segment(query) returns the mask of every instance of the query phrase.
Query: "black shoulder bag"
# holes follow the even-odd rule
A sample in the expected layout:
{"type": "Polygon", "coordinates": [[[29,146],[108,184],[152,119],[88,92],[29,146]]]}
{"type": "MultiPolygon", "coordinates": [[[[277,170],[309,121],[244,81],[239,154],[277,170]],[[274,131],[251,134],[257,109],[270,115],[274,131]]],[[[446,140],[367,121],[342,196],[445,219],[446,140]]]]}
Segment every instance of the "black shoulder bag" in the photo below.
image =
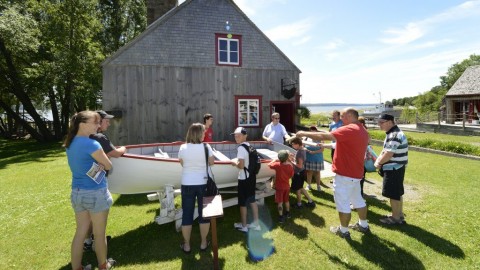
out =
{"type": "Polygon", "coordinates": [[[208,158],[208,150],[206,144],[204,143],[205,154],[206,164],[207,181],[206,186],[205,192],[204,196],[206,197],[218,195],[220,194],[215,182],[213,178],[213,171],[212,174],[211,178],[208,172],[209,165],[208,158]]]}

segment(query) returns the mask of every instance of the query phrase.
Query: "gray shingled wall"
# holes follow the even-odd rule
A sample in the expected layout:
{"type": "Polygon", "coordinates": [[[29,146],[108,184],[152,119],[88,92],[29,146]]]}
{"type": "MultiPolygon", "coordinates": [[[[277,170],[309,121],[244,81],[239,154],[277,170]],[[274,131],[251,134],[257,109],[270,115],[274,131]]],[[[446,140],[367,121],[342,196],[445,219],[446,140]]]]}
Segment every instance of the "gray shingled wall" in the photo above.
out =
{"type": "Polygon", "coordinates": [[[177,12],[166,20],[152,24],[148,34],[113,59],[108,65],[156,65],[202,67],[215,67],[215,33],[228,33],[225,29],[225,22],[229,21],[232,26],[230,33],[242,35],[242,51],[243,67],[247,68],[268,69],[279,69],[288,70],[296,68],[260,33],[231,5],[226,0],[193,0],[184,7],[179,8],[177,12]]]}

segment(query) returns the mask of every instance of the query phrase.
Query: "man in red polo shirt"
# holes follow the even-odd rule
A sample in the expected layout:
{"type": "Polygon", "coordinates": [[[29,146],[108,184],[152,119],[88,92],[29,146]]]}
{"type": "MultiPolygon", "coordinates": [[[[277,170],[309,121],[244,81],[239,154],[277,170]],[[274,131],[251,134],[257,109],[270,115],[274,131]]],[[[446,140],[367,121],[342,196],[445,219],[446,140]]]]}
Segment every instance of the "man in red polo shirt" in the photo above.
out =
{"type": "Polygon", "coordinates": [[[367,220],[367,211],[366,204],[361,195],[360,181],[363,177],[364,165],[364,159],[369,139],[368,134],[363,126],[358,120],[358,111],[352,108],[347,108],[341,114],[341,118],[343,122],[343,126],[331,132],[312,132],[298,131],[296,137],[308,137],[318,140],[325,140],[336,141],[336,149],[333,156],[332,169],[336,174],[333,184],[334,190],[334,198],[337,210],[339,212],[340,226],[333,226],[329,228],[331,232],[338,235],[343,238],[350,239],[349,227],[355,230],[365,233],[370,232],[367,220]],[[351,219],[351,213],[350,202],[357,211],[359,216],[359,221],[353,225],[348,226],[351,219]]]}

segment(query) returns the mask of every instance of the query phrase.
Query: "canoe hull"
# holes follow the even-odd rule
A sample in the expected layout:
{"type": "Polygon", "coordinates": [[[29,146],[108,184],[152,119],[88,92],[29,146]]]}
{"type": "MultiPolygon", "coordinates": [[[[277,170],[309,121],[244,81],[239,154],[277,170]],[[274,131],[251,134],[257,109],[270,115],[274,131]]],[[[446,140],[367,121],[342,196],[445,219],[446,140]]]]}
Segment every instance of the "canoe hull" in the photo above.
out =
{"type": "MultiPolygon", "coordinates": [[[[113,168],[108,175],[109,189],[112,193],[123,194],[129,194],[150,193],[163,190],[165,186],[169,185],[180,189],[181,181],[182,167],[178,159],[174,157],[163,158],[154,156],[152,151],[157,151],[159,148],[165,152],[169,152],[170,156],[175,156],[182,142],[175,142],[177,143],[163,144],[135,145],[127,146],[127,153],[118,158],[112,158],[113,168]]],[[[219,188],[229,187],[237,185],[238,169],[230,164],[229,160],[216,160],[212,169],[216,183],[219,188]]],[[[271,160],[270,158],[263,156],[261,170],[257,175],[257,182],[265,181],[275,175],[275,171],[271,170],[267,165],[271,160]]],[[[219,143],[211,143],[211,146],[217,149],[221,148],[223,153],[229,153],[229,158],[232,158],[233,152],[236,152],[237,145],[231,142],[221,142],[219,143]]],[[[263,142],[256,142],[256,144],[252,143],[256,148],[263,147],[268,151],[277,152],[281,149],[286,149],[294,152],[295,150],[286,146],[278,144],[274,145],[267,145],[263,142]]]]}

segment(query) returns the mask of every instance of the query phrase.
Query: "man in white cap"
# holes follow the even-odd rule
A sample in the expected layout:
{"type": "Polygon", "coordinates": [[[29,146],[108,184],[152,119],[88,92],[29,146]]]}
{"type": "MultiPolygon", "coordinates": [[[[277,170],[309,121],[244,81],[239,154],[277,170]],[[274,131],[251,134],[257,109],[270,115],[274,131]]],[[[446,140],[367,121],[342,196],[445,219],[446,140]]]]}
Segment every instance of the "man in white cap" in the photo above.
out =
{"type": "Polygon", "coordinates": [[[255,189],[256,181],[255,177],[248,172],[249,160],[249,153],[246,148],[249,148],[250,144],[246,141],[247,137],[247,133],[246,129],[238,126],[232,134],[235,138],[236,143],[239,144],[237,151],[237,158],[233,159],[232,160],[231,164],[239,169],[238,178],[238,203],[240,207],[241,222],[237,223],[234,223],[234,227],[238,230],[244,232],[248,232],[249,229],[260,230],[260,226],[258,222],[258,207],[255,198],[255,189]],[[247,223],[247,203],[251,206],[254,221],[250,224],[247,223]]]}

